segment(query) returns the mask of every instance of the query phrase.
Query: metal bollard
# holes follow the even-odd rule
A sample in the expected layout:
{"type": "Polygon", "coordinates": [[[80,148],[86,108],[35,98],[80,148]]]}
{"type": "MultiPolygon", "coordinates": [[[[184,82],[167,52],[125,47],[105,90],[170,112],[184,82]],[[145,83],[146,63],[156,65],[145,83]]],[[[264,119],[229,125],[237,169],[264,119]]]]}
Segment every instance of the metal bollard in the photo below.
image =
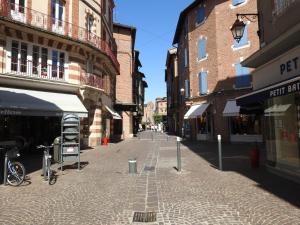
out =
{"type": "Polygon", "coordinates": [[[8,156],[6,152],[5,156],[4,167],[4,171],[3,184],[6,185],[7,185],[7,174],[8,160],[8,156]]]}
{"type": "Polygon", "coordinates": [[[128,160],[129,166],[129,174],[136,174],[137,172],[137,164],[136,159],[130,159],[128,160]]]}
{"type": "Polygon", "coordinates": [[[180,144],[181,138],[179,137],[177,137],[177,168],[178,172],[181,172],[181,155],[180,144]]]}
{"type": "Polygon", "coordinates": [[[222,152],[221,139],[221,135],[217,135],[218,142],[218,146],[219,160],[219,168],[222,172],[223,169],[222,164],[222,152]]]}

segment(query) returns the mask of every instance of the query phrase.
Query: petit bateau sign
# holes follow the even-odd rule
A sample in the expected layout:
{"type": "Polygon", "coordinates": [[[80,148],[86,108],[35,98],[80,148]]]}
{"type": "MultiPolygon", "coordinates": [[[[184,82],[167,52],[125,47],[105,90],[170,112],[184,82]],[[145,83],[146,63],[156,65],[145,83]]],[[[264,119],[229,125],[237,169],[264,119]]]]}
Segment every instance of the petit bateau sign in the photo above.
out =
{"type": "Polygon", "coordinates": [[[280,74],[283,75],[288,74],[292,72],[294,72],[298,70],[300,70],[299,63],[298,64],[299,58],[300,57],[295,57],[293,58],[288,60],[284,63],[280,64],[280,74]]]}

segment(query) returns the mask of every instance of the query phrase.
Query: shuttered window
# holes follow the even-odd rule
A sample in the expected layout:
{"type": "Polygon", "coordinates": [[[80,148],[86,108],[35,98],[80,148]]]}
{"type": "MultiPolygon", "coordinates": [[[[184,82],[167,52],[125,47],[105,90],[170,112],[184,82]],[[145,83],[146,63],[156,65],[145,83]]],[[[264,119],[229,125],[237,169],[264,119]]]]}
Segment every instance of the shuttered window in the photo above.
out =
{"type": "Polygon", "coordinates": [[[201,7],[197,9],[197,11],[196,24],[199,24],[203,22],[205,18],[205,8],[203,7],[201,7]]]}
{"type": "Polygon", "coordinates": [[[199,79],[199,94],[202,95],[206,95],[208,91],[208,87],[207,72],[200,72],[198,77],[199,79]]]}
{"type": "Polygon", "coordinates": [[[185,98],[189,98],[190,94],[190,84],[189,80],[185,80],[185,98]]]}
{"type": "Polygon", "coordinates": [[[235,64],[236,78],[235,83],[235,87],[238,88],[250,87],[251,83],[251,76],[247,67],[241,67],[243,66],[239,63],[237,63],[235,64]]]}
{"type": "Polygon", "coordinates": [[[245,2],[245,0],[232,0],[232,5],[235,6],[236,6],[245,2]]]}
{"type": "Polygon", "coordinates": [[[206,40],[205,38],[201,38],[198,42],[198,59],[202,59],[206,57],[206,40]]]}

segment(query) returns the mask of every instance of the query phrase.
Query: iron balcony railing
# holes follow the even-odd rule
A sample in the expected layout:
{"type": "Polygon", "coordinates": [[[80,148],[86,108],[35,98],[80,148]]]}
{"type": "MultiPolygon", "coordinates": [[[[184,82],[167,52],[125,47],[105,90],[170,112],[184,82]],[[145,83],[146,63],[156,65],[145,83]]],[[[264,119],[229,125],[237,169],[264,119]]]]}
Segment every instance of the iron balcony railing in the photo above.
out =
{"type": "Polygon", "coordinates": [[[81,73],[80,80],[81,85],[86,85],[97,88],[102,89],[104,89],[104,82],[102,77],[92,74],[88,73],[87,73],[81,73]]]}
{"type": "MultiPolygon", "coordinates": [[[[114,65],[119,72],[120,67],[119,63],[115,54],[112,50],[108,43],[95,34],[89,31],[85,28],[80,27],[71,23],[61,20],[35,10],[10,2],[10,0],[0,0],[0,17],[15,21],[31,26],[50,32],[69,37],[75,40],[83,42],[93,46],[99,49],[103,52],[110,58],[114,65]]],[[[115,46],[114,42],[112,46],[115,46]]]]}
{"type": "Polygon", "coordinates": [[[7,74],[13,74],[19,76],[34,78],[50,80],[59,80],[64,81],[65,79],[65,74],[66,68],[63,66],[56,65],[45,63],[40,63],[30,60],[18,59],[14,59],[10,58],[11,62],[8,69],[7,74]]]}

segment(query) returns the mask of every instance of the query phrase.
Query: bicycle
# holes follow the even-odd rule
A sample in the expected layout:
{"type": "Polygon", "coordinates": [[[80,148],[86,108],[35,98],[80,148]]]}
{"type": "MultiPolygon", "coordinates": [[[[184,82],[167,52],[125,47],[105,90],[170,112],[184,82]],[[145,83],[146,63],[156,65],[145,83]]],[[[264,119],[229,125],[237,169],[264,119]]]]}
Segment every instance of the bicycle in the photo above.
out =
{"type": "Polygon", "coordinates": [[[49,182],[47,183],[50,185],[51,185],[53,180],[53,171],[51,169],[51,162],[52,156],[50,154],[50,148],[54,147],[53,146],[53,144],[49,146],[40,145],[36,147],[38,148],[36,149],[44,149],[43,162],[43,172],[44,180],[49,182]]]}
{"type": "Polygon", "coordinates": [[[0,147],[0,150],[4,150],[6,151],[5,155],[4,172],[4,186],[7,183],[12,186],[19,186],[24,181],[26,174],[25,168],[21,162],[11,160],[14,159],[20,156],[19,151],[20,150],[16,147],[12,147],[12,148],[8,150],[7,148],[0,147]]]}

